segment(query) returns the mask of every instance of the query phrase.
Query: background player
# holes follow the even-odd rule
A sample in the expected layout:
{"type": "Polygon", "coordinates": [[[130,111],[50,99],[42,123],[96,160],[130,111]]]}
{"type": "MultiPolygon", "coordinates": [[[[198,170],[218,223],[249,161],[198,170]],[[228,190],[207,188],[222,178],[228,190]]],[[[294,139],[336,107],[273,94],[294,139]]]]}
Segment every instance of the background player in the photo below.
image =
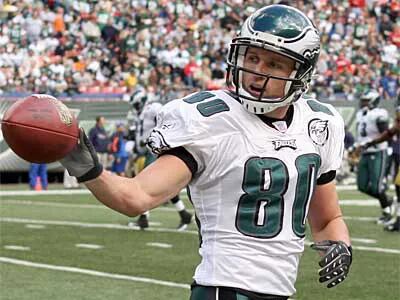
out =
{"type": "MultiPolygon", "coordinates": [[[[156,156],[146,147],[147,141],[151,131],[156,125],[156,115],[161,110],[162,105],[157,98],[143,89],[138,89],[133,95],[132,103],[134,107],[138,108],[138,116],[136,128],[136,140],[135,138],[136,151],[138,156],[136,160],[137,163],[136,174],[156,160],[156,156]]],[[[180,222],[177,229],[180,230],[185,230],[192,220],[192,215],[186,209],[184,204],[178,194],[171,199],[171,202],[175,205],[180,217],[180,222]]],[[[133,226],[137,225],[142,229],[149,227],[148,217],[150,213],[147,211],[139,216],[138,220],[129,222],[128,225],[133,226]]]]}
{"type": "MultiPolygon", "coordinates": [[[[360,191],[378,199],[382,209],[382,215],[378,220],[378,224],[384,223],[390,221],[391,217],[391,202],[386,193],[388,187],[387,180],[388,152],[387,153],[388,144],[386,141],[370,147],[364,147],[362,151],[357,170],[357,186],[360,191]]],[[[356,113],[357,131],[357,144],[364,145],[382,134],[388,127],[389,116],[386,110],[378,107],[380,100],[380,96],[377,91],[371,90],[361,96],[360,101],[360,110],[356,113]]]]}
{"type": "Polygon", "coordinates": [[[399,204],[400,196],[400,102],[396,109],[396,117],[395,124],[390,128],[386,130],[383,134],[371,141],[366,144],[365,147],[368,148],[391,139],[395,139],[393,153],[394,151],[394,169],[396,173],[394,177],[394,182],[396,191],[397,203],[396,217],[394,222],[386,224],[385,229],[389,231],[400,231],[400,208],[399,204]]]}

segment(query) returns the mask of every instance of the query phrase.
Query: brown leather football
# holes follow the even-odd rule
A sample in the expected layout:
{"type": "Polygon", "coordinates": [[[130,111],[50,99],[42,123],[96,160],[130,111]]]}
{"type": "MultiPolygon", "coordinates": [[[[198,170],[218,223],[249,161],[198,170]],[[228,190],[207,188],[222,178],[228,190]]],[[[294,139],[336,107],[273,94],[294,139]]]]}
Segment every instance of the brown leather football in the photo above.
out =
{"type": "Polygon", "coordinates": [[[15,102],[5,113],[1,122],[1,127],[5,141],[16,154],[27,161],[37,163],[48,163],[56,161],[62,158],[72,150],[77,143],[79,135],[78,123],[74,116],[67,107],[60,101],[52,96],[44,94],[34,94],[24,99],[15,102]]]}

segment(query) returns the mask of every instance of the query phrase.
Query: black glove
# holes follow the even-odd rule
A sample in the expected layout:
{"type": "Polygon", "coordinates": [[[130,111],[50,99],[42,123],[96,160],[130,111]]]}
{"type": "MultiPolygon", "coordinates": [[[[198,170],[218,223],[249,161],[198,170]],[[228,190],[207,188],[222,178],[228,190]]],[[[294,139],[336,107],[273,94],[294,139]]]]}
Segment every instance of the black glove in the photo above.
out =
{"type": "Polygon", "coordinates": [[[345,280],[349,271],[352,260],[352,250],[351,246],[347,246],[344,242],[340,241],[325,240],[311,245],[312,249],[323,252],[324,256],[319,263],[320,268],[319,271],[319,282],[323,283],[324,282],[329,281],[327,287],[330,288],[335,286],[345,280]]]}
{"type": "Polygon", "coordinates": [[[79,141],[73,150],[64,157],[60,162],[68,171],[69,175],[77,177],[78,182],[83,182],[91,180],[96,178],[102,173],[103,167],[99,162],[97,154],[93,146],[86,135],[83,129],[80,127],[80,132],[79,141]]]}

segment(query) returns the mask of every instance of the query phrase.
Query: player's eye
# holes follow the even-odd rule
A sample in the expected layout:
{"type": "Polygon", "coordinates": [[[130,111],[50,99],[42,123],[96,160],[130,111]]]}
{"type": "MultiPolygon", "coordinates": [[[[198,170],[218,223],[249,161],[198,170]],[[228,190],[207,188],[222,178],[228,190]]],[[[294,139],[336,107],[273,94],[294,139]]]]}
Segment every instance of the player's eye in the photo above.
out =
{"type": "Polygon", "coordinates": [[[268,65],[270,68],[277,69],[282,69],[282,65],[274,61],[270,61],[268,65]]]}
{"type": "Polygon", "coordinates": [[[260,60],[258,56],[256,55],[254,55],[250,54],[249,56],[248,54],[247,60],[252,63],[257,64],[260,60]]]}

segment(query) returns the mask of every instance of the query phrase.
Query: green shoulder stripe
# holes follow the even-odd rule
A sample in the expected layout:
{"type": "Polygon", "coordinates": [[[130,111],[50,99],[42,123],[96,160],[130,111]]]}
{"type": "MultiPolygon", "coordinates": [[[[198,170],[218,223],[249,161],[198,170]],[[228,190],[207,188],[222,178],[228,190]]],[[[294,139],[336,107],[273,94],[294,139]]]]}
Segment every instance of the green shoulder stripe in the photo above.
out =
{"type": "Polygon", "coordinates": [[[197,103],[212,97],[215,96],[211,93],[207,92],[200,92],[188,97],[183,99],[183,101],[190,104],[197,103]]]}
{"type": "Polygon", "coordinates": [[[322,112],[332,116],[334,115],[330,109],[326,106],[314,100],[307,100],[307,103],[311,109],[315,112],[322,112]]]}
{"type": "Polygon", "coordinates": [[[214,94],[207,92],[200,92],[188,97],[183,99],[183,101],[187,103],[192,104],[198,103],[196,106],[197,110],[201,113],[201,115],[205,117],[209,117],[221,112],[230,110],[228,105],[221,99],[217,98],[212,100],[207,101],[203,101],[209,99],[215,96],[214,94]]]}

